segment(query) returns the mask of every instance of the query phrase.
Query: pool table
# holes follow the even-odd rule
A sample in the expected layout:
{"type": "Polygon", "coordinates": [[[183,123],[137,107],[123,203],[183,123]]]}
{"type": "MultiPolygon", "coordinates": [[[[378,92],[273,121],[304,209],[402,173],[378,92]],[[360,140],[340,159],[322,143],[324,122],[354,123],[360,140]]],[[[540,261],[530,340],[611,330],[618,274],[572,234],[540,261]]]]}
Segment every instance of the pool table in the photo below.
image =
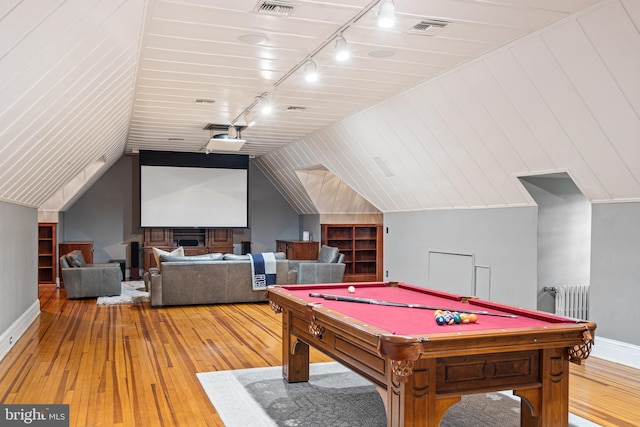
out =
{"type": "Polygon", "coordinates": [[[444,413],[464,395],[502,390],[513,390],[521,399],[521,426],[568,426],[568,399],[569,361],[579,363],[589,356],[596,326],[593,322],[565,318],[550,314],[395,282],[356,283],[313,285],[284,285],[268,287],[266,294],[274,311],[282,314],[282,338],[283,376],[287,382],[300,382],[309,380],[309,344],[373,382],[385,401],[388,426],[438,426],[444,413]],[[479,313],[477,322],[439,325],[434,318],[434,309],[479,313]],[[348,286],[354,286],[355,292],[349,292],[348,286]]]}

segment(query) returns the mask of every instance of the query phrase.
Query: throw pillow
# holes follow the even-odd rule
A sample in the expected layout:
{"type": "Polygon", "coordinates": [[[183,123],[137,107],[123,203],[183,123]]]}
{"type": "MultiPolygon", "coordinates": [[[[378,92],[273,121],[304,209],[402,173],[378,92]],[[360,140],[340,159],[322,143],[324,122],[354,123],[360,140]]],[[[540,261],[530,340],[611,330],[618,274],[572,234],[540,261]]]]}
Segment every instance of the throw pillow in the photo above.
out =
{"type": "Polygon", "coordinates": [[[86,262],[80,250],[73,250],[73,251],[67,254],[66,256],[68,264],[72,267],[78,268],[80,267],[84,267],[86,266],[86,262]]]}
{"type": "Polygon", "coordinates": [[[185,256],[184,255],[184,248],[181,246],[170,252],[166,251],[153,247],[153,251],[156,264],[156,266],[160,266],[160,255],[185,256]]]}
{"type": "Polygon", "coordinates": [[[197,261],[211,261],[222,260],[223,258],[222,253],[210,253],[212,254],[207,254],[188,256],[176,256],[160,254],[160,262],[185,262],[185,263],[197,261]]]}
{"type": "Polygon", "coordinates": [[[335,247],[331,247],[326,245],[322,245],[319,254],[317,262],[322,263],[333,263],[337,261],[339,254],[339,249],[335,247]]]}

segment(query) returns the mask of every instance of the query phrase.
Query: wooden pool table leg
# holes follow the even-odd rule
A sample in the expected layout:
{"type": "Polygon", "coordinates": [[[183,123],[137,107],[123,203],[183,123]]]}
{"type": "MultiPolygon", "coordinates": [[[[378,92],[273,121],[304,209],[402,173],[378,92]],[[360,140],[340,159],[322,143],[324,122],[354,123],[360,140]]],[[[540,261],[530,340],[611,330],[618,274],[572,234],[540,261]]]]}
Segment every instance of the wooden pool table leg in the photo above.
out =
{"type": "Polygon", "coordinates": [[[521,427],[542,427],[549,426],[568,427],[569,400],[568,395],[569,370],[567,348],[556,348],[542,350],[541,371],[542,385],[538,388],[517,390],[513,392],[522,398],[521,407],[521,427]]]}
{"type": "Polygon", "coordinates": [[[282,323],[282,359],[283,377],[288,383],[297,382],[305,382],[309,380],[309,345],[298,339],[290,333],[292,322],[291,313],[287,310],[283,312],[282,323]]]}
{"type": "Polygon", "coordinates": [[[387,402],[385,406],[387,411],[387,425],[393,427],[407,427],[416,426],[439,427],[441,419],[445,412],[454,404],[460,401],[460,396],[454,396],[438,399],[436,397],[436,359],[420,359],[414,362],[412,374],[406,377],[406,382],[399,381],[393,373],[392,361],[387,358],[387,402]]]}

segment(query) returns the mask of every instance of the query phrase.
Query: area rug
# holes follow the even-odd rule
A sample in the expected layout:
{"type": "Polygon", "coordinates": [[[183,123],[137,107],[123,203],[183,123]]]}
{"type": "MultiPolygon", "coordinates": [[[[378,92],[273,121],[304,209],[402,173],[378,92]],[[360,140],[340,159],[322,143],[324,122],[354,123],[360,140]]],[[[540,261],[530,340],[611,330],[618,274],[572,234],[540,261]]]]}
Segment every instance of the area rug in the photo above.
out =
{"type": "MultiPolygon", "coordinates": [[[[337,363],[331,362],[310,365],[310,382],[289,384],[282,380],[282,367],[276,367],[202,373],[197,374],[198,379],[226,427],[265,427],[272,426],[295,427],[309,426],[318,427],[369,427],[386,426],[386,417],[382,399],[372,383],[337,363]]],[[[442,419],[441,427],[464,427],[475,426],[508,427],[520,425],[520,399],[504,392],[464,396],[461,402],[451,407],[442,419]]],[[[595,427],[599,425],[570,414],[570,427],[595,427]]]]}
{"type": "Polygon", "coordinates": [[[100,305],[135,304],[149,302],[149,293],[144,290],[144,281],[123,281],[122,284],[121,295],[116,296],[100,297],[97,298],[97,304],[100,305]]]}

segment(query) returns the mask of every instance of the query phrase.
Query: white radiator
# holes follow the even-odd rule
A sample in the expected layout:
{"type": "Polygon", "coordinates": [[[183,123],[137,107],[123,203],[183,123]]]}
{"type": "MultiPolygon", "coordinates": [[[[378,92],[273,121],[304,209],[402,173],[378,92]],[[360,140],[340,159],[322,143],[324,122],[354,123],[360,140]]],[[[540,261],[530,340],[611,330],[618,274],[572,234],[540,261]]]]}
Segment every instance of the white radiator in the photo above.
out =
{"type": "Polygon", "coordinates": [[[584,320],[588,320],[589,294],[589,284],[568,284],[566,285],[560,285],[552,288],[555,293],[555,313],[562,316],[584,320]]]}

